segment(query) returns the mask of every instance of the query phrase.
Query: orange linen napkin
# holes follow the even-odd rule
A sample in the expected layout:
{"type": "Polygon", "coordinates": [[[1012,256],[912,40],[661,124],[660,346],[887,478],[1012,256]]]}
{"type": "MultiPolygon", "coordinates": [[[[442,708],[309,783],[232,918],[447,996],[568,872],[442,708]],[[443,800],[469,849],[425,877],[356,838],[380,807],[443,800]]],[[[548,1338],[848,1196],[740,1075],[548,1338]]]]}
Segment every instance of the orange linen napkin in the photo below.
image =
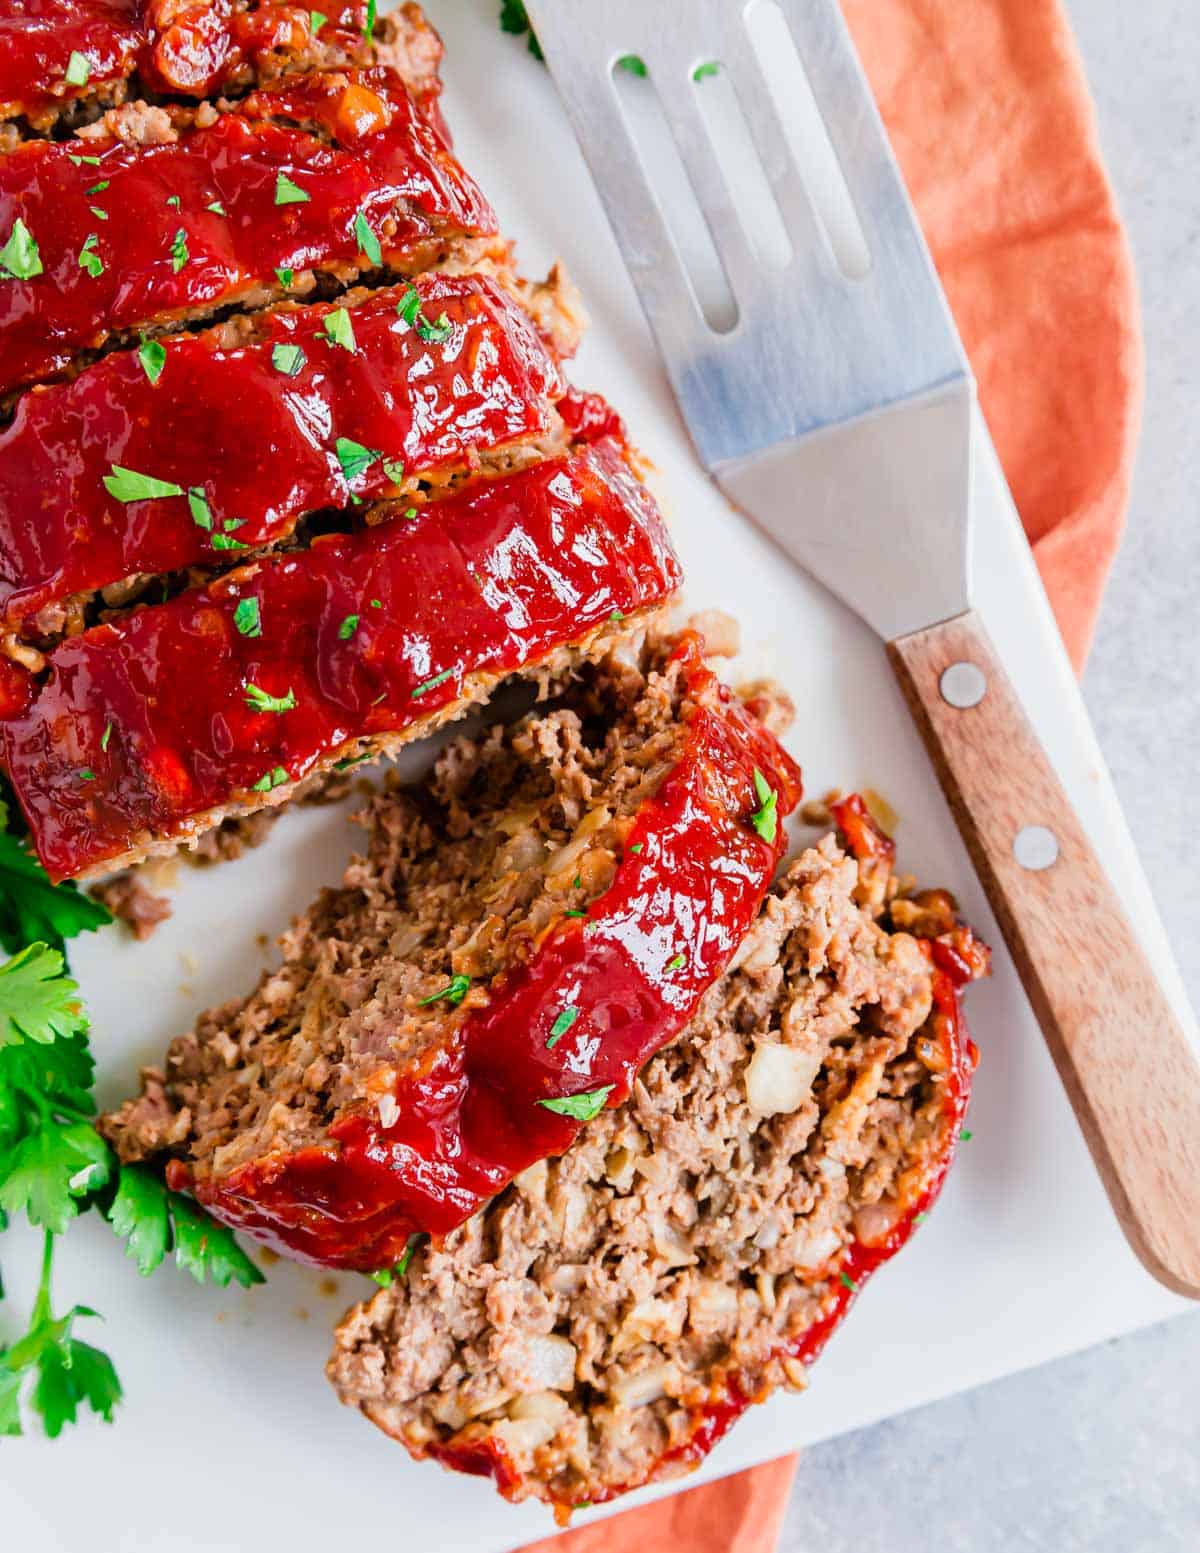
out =
{"type": "MultiPolygon", "coordinates": [[[[976,374],[983,408],[1068,649],[1078,669],[1086,656],[1108,570],[1119,541],[1134,459],[1142,395],[1141,337],[1131,260],[1100,154],[1087,86],[1068,24],[1058,0],[842,0],[976,374]]],[[[783,1520],[795,1458],[786,1458],[530,1546],[528,1553],[772,1553],[783,1520]]]]}

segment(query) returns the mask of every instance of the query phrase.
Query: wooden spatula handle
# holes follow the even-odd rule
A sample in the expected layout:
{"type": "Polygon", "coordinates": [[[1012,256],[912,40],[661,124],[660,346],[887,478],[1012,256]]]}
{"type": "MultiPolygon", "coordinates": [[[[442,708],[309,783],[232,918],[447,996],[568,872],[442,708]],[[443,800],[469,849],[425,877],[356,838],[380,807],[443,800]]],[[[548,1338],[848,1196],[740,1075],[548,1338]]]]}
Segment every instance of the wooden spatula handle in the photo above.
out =
{"type": "Polygon", "coordinates": [[[988,895],[1118,1218],[1134,1251],[1157,1279],[1179,1293],[1200,1299],[1200,1065],[1023,710],[977,614],[973,612],[899,639],[887,650],[988,895]]]}

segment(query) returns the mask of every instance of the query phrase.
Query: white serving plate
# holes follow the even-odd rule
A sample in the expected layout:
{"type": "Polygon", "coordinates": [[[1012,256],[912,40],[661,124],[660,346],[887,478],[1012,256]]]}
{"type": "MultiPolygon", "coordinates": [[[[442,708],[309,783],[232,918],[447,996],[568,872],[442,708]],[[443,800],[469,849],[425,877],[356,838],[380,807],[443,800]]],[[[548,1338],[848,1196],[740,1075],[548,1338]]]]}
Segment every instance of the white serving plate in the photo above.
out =
{"type": "MultiPolygon", "coordinates": [[[[1022,992],[878,644],[858,622],[727,508],[697,466],[613,242],[547,75],[519,44],[497,33],[492,1],[429,0],[447,44],[447,109],[464,160],[485,185],[530,272],[562,254],[583,291],[595,324],[574,376],[609,393],[658,467],[688,577],[688,608],[724,607],[743,621],[745,649],[735,677],[776,675],[801,709],[788,744],[804,764],[809,793],[868,784],[885,793],[901,815],[900,865],[957,891],[967,914],[996,947],[994,980],[971,991],[970,1022],[982,1053],[967,1142],[937,1210],[905,1253],[876,1277],[815,1371],[811,1391],[754,1408],[686,1487],[1127,1331],[1185,1308],[1141,1271],[1117,1229],[1022,992]]],[[[105,1226],[90,1214],[65,1238],[58,1263],[57,1305],[83,1301],[105,1313],[107,1324],[80,1332],[114,1354],[127,1394],[113,1426],[90,1419],[58,1440],[5,1440],[0,1464],[0,1543],[5,1549],[159,1553],[261,1546],[305,1553],[375,1546],[499,1553],[553,1530],[544,1506],[505,1507],[487,1483],[412,1464],[400,1449],[336,1401],[321,1374],[335,1317],[371,1284],[279,1263],[256,1291],[200,1289],[170,1266],[142,1281],[105,1226]]],[[[105,1103],[129,1093],[139,1063],[154,1060],[201,1009],[249,986],[270,951],[260,946],[326,882],[335,881],[355,839],[342,807],[287,816],[265,847],[213,872],[182,871],[174,917],[144,946],[110,932],[78,940],[70,952],[92,1013],[105,1103]]],[[[981,609],[1050,754],[1184,1019],[1194,1023],[1013,508],[982,426],[977,496],[980,525],[976,581],[981,609]]],[[[0,1310],[4,1333],[26,1312],[35,1276],[36,1239],[15,1229],[2,1242],[9,1301],[0,1310]]]]}

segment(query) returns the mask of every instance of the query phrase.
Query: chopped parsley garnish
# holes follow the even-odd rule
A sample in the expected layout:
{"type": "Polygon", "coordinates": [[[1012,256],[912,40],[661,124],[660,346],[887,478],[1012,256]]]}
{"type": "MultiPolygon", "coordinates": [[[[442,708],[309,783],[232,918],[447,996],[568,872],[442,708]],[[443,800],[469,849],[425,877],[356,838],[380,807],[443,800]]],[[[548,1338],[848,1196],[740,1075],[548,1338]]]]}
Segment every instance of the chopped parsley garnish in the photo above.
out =
{"type": "Polygon", "coordinates": [[[615,1085],[605,1085],[593,1091],[560,1098],[538,1100],[539,1105],[553,1112],[581,1121],[592,1120],[603,1108],[615,1085]]]}
{"type": "Polygon", "coordinates": [[[357,350],[352,321],[346,308],[338,308],[333,310],[324,317],[322,325],[325,336],[332,343],[352,353],[357,350]]]}
{"type": "Polygon", "coordinates": [[[253,638],[262,636],[260,601],[255,595],[240,599],[234,611],[233,619],[236,628],[241,635],[253,638]]]}
{"type": "Polygon", "coordinates": [[[327,15],[318,11],[314,10],[309,12],[310,32],[313,36],[318,33],[327,20],[327,15]]]}
{"type": "Polygon", "coordinates": [[[64,77],[65,82],[70,85],[77,86],[85,86],[90,76],[91,63],[87,56],[78,51],[72,51],[69,58],[64,77]]]}
{"type": "Polygon", "coordinates": [[[222,216],[228,215],[222,203],[218,200],[214,200],[204,207],[207,212],[213,213],[222,216]]]}
{"type": "Polygon", "coordinates": [[[928,1212],[922,1211],[915,1215],[913,1223],[918,1224],[925,1222],[928,1217],[928,1212]]]}
{"type": "Polygon", "coordinates": [[[369,1276],[382,1287],[391,1287],[394,1281],[405,1276],[417,1244],[422,1236],[414,1234],[408,1240],[401,1258],[392,1268],[383,1268],[372,1272],[369,1276]]]}
{"type": "Polygon", "coordinates": [[[964,1128],[960,1133],[960,1140],[964,1142],[970,1141],[973,1136],[973,1131],[964,1128]]]}
{"type": "Polygon", "coordinates": [[[274,696],[253,683],[246,685],[244,695],[245,702],[252,708],[261,712],[282,713],[295,708],[297,704],[295,693],[291,688],[281,697],[274,696]]]}
{"type": "Polygon", "coordinates": [[[382,264],[381,246],[378,237],[371,229],[362,211],[355,214],[354,231],[360,250],[374,267],[382,264]]]}
{"type": "Polygon", "coordinates": [[[415,329],[421,339],[427,343],[441,343],[449,337],[452,327],[444,311],[435,323],[430,323],[423,314],[420,292],[413,286],[409,286],[397,305],[397,313],[404,322],[415,329]]]}
{"type": "Polygon", "coordinates": [[[380,453],[350,439],[339,436],[335,445],[336,454],[346,481],[352,483],[381,458],[380,453]]]}
{"type": "Polygon", "coordinates": [[[144,500],[183,496],[185,491],[178,485],[113,464],[110,475],[103,476],[104,487],[113,498],[123,503],[130,503],[144,500]]]}
{"type": "Polygon", "coordinates": [[[101,158],[96,155],[80,155],[68,154],[68,159],[76,166],[84,165],[97,166],[101,164],[101,158]]]}
{"type": "Polygon", "coordinates": [[[366,15],[363,31],[363,37],[369,41],[373,35],[377,19],[377,0],[368,0],[366,15]]]}
{"type": "Polygon", "coordinates": [[[181,205],[181,200],[179,195],[169,195],[166,200],[167,206],[174,209],[179,209],[181,205]]]}
{"type": "Polygon", "coordinates": [[[843,1270],[838,1277],[840,1281],[850,1292],[858,1293],[858,1285],[843,1270]]]}
{"type": "Polygon", "coordinates": [[[720,64],[715,61],[708,61],[696,66],[692,74],[692,80],[697,83],[707,78],[714,77],[720,73],[720,64]]]}
{"type": "Polygon", "coordinates": [[[769,785],[760,770],[756,767],[753,773],[755,791],[760,807],[751,814],[750,821],[754,829],[762,839],[769,843],[776,842],[778,827],[777,804],[777,794],[769,785]]]}
{"type": "Polygon", "coordinates": [[[631,854],[641,854],[643,850],[643,843],[639,842],[630,846],[628,849],[631,854]]]}
{"type": "Polygon", "coordinates": [[[686,959],[683,953],[678,954],[666,965],[665,969],[670,972],[683,969],[686,964],[686,959]]]}
{"type": "Polygon", "coordinates": [[[106,222],[109,218],[109,213],[99,206],[93,205],[89,207],[92,214],[98,219],[106,222]]]}
{"type": "Polygon", "coordinates": [[[338,628],[338,639],[344,641],[349,640],[354,634],[357,629],[360,619],[359,614],[350,614],[343,619],[338,628]]]}
{"type": "Polygon", "coordinates": [[[106,751],[109,745],[114,725],[111,720],[106,723],[100,742],[100,747],[102,751],[106,751]]]}
{"type": "Polygon", "coordinates": [[[465,997],[470,987],[470,978],[464,975],[454,975],[443,989],[419,1001],[418,1006],[426,1006],[442,1000],[446,1001],[453,1006],[459,1005],[465,997]]]}
{"type": "Polygon", "coordinates": [[[258,792],[267,792],[288,782],[289,778],[287,771],[281,767],[277,766],[258,779],[252,786],[251,790],[258,792]]]}
{"type": "Polygon", "coordinates": [[[95,780],[95,774],[93,770],[85,767],[80,770],[79,775],[80,781],[87,782],[95,780]]]}
{"type": "Polygon", "coordinates": [[[528,47],[531,54],[540,61],[544,58],[543,52],[531,27],[523,0],[501,0],[500,27],[506,32],[518,36],[528,32],[528,47]]]}
{"type": "Polygon", "coordinates": [[[545,1044],[547,1049],[552,1049],[561,1037],[569,1031],[579,1017],[579,1009],[574,1006],[568,1006],[561,1011],[554,1020],[549,1037],[545,1044]]]}
{"type": "Polygon", "coordinates": [[[415,507],[409,507],[403,512],[402,516],[407,520],[411,520],[416,518],[419,510],[415,507]]]}
{"type": "Polygon", "coordinates": [[[639,55],[627,54],[617,58],[616,66],[637,77],[644,78],[648,76],[648,69],[644,61],[639,55]]]}
{"type": "Polygon", "coordinates": [[[138,348],[137,357],[147,378],[152,385],[156,384],[165,365],[166,353],[165,348],[160,341],[153,339],[143,339],[138,348]]]}
{"type": "Polygon", "coordinates": [[[99,181],[84,191],[87,196],[94,196],[106,190],[110,185],[110,180],[105,179],[99,181]]]}
{"type": "Polygon", "coordinates": [[[300,187],[284,173],[280,172],[277,176],[274,200],[276,207],[309,202],[311,198],[310,194],[300,187]]]}
{"type": "Polygon", "coordinates": [[[453,668],[449,668],[414,688],[411,694],[412,698],[416,698],[441,685],[451,678],[455,672],[453,668]]]}
{"type": "Polygon", "coordinates": [[[92,232],[86,239],[78,255],[78,265],[94,279],[104,272],[104,264],[96,249],[98,238],[96,234],[92,232]]]}
{"type": "Polygon", "coordinates": [[[194,523],[203,530],[211,532],[213,525],[212,512],[202,487],[193,487],[188,489],[187,496],[188,507],[194,523]]]}
{"type": "Polygon", "coordinates": [[[294,279],[294,269],[290,267],[277,267],[275,272],[280,283],[283,287],[288,288],[292,286],[294,279]]]}
{"type": "Polygon", "coordinates": [[[212,549],[220,551],[230,551],[249,548],[245,543],[227,534],[215,533],[211,539],[212,549]]]}
{"type": "Polygon", "coordinates": [[[271,358],[273,367],[285,376],[296,377],[303,368],[306,358],[303,350],[298,344],[278,343],[273,346],[271,358]]]}
{"type": "Polygon", "coordinates": [[[171,243],[170,251],[173,271],[177,274],[188,264],[190,257],[186,239],[186,231],[182,227],[176,230],[171,243]]]}
{"type": "Polygon", "coordinates": [[[624,612],[618,608],[614,608],[611,612],[608,620],[613,623],[618,623],[622,621],[626,618],[624,612]]]}
{"type": "Polygon", "coordinates": [[[381,599],[376,598],[372,598],[369,602],[370,607],[380,609],[383,607],[381,599]]]}
{"type": "Polygon", "coordinates": [[[564,914],[566,917],[577,918],[586,918],[588,914],[585,909],[572,908],[565,911],[564,914]]]}
{"type": "Polygon", "coordinates": [[[396,459],[384,459],[383,464],[383,472],[388,480],[397,485],[401,484],[405,476],[405,467],[403,461],[396,459]]]}
{"type": "Polygon", "coordinates": [[[10,235],[0,252],[0,279],[30,279],[44,272],[36,241],[20,216],[14,222],[10,235]]]}

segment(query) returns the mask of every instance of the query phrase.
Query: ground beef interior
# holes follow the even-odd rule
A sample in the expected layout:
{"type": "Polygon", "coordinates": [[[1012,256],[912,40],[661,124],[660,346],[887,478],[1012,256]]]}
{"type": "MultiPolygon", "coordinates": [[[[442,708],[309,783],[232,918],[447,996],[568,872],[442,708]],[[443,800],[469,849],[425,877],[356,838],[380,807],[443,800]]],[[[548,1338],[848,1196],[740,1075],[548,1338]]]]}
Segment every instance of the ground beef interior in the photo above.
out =
{"type": "Polygon", "coordinates": [[[495,1476],[506,1498],[538,1496],[564,1511],[690,1468],[747,1402],[805,1382],[805,1365],[873,1262],[897,1247],[940,1183],[960,1123],[973,1052],[953,1020],[928,937],[982,973],[987,955],[954,920],[953,902],[943,891],[900,901],[890,871],[872,856],[859,865],[831,836],[800,856],[777,885],[726,977],[712,988],[685,1035],[648,1062],[626,1105],[599,1115],[565,1156],[537,1164],[441,1245],[416,1250],[404,1275],[343,1318],[327,1373],[339,1396],[420,1457],[495,1476]]]}

